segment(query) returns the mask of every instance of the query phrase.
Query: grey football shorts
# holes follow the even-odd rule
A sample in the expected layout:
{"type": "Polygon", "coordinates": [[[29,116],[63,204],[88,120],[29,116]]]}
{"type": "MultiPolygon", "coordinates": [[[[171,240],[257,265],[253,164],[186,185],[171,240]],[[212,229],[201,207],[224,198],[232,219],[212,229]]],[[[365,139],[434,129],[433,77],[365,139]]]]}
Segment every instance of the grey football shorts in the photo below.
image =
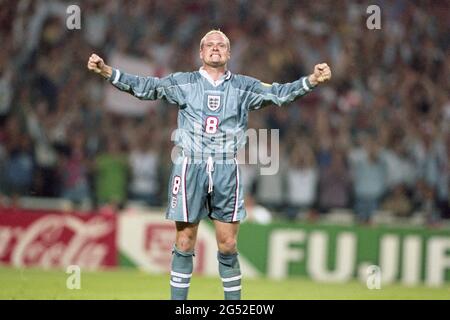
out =
{"type": "Polygon", "coordinates": [[[218,161],[210,157],[201,160],[181,155],[173,166],[169,182],[168,199],[168,206],[166,214],[166,218],[171,220],[196,223],[206,217],[225,222],[231,222],[240,221],[244,219],[246,215],[244,204],[243,191],[240,181],[240,170],[235,158],[218,161]]]}

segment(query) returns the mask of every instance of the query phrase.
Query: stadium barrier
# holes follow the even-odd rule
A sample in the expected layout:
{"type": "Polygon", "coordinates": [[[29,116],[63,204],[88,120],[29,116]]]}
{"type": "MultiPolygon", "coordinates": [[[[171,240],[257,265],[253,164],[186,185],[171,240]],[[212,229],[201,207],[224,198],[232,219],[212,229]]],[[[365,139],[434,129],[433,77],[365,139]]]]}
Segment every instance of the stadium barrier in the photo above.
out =
{"type": "MultiPolygon", "coordinates": [[[[266,276],[275,280],[298,276],[308,277],[316,281],[343,283],[355,279],[366,282],[372,270],[379,270],[382,283],[400,283],[406,285],[442,286],[450,281],[450,229],[433,229],[422,227],[411,227],[339,225],[326,223],[276,223],[266,225],[244,222],[240,226],[239,247],[241,268],[247,278],[266,276]]],[[[106,214],[83,214],[72,212],[25,210],[0,210],[0,263],[16,266],[63,267],[74,264],[86,269],[94,269],[117,266],[138,268],[153,273],[168,273],[175,230],[173,222],[165,220],[163,211],[142,209],[136,207],[125,210],[116,215],[106,214]]],[[[194,273],[206,275],[217,276],[217,250],[213,226],[209,223],[202,223],[199,229],[194,266],[194,273]]]]}

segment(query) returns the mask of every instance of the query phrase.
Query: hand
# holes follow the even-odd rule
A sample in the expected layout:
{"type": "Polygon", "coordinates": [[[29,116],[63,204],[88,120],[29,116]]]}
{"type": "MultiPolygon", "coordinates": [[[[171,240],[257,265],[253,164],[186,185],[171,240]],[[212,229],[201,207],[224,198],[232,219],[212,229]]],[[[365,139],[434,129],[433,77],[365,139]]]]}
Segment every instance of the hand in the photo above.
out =
{"type": "Polygon", "coordinates": [[[318,84],[323,83],[331,79],[331,70],[329,66],[325,63],[323,63],[315,65],[313,74],[310,75],[309,78],[310,83],[314,86],[318,84]]]}
{"type": "Polygon", "coordinates": [[[104,60],[96,54],[92,54],[89,59],[87,66],[88,69],[96,73],[100,74],[106,78],[110,77],[112,73],[112,68],[104,63],[104,60]]]}

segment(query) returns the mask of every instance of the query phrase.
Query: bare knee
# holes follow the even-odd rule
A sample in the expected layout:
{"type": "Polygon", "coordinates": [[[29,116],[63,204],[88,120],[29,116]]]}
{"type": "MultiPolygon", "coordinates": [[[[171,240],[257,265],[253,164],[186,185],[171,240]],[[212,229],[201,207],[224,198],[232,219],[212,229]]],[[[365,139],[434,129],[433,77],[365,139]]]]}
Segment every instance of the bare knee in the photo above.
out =
{"type": "Polygon", "coordinates": [[[220,239],[220,240],[218,243],[218,248],[221,253],[226,254],[233,254],[237,252],[237,241],[233,237],[229,237],[229,238],[220,239]]]}
{"type": "Polygon", "coordinates": [[[195,246],[195,242],[196,240],[194,235],[184,234],[179,234],[178,236],[177,234],[176,245],[176,246],[179,251],[186,252],[193,251],[195,246]]]}
{"type": "Polygon", "coordinates": [[[216,231],[216,238],[219,252],[226,254],[233,254],[237,252],[237,236],[238,234],[239,222],[229,223],[222,222],[217,220],[214,220],[216,231]]]}
{"type": "Polygon", "coordinates": [[[178,250],[184,252],[189,252],[194,250],[196,241],[197,233],[197,229],[198,225],[192,224],[181,223],[177,223],[176,225],[177,229],[176,240],[175,244],[178,250]]]}

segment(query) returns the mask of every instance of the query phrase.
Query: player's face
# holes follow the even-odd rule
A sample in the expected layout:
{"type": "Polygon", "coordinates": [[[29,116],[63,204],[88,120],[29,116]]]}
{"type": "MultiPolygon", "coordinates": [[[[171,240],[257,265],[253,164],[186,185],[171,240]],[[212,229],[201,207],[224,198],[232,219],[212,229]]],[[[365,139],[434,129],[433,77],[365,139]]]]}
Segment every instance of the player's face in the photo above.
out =
{"type": "Polygon", "coordinates": [[[214,33],[207,36],[204,41],[202,48],[200,50],[200,58],[203,62],[205,64],[212,67],[221,67],[226,65],[230,58],[230,51],[226,39],[222,35],[217,33],[214,33]]]}

